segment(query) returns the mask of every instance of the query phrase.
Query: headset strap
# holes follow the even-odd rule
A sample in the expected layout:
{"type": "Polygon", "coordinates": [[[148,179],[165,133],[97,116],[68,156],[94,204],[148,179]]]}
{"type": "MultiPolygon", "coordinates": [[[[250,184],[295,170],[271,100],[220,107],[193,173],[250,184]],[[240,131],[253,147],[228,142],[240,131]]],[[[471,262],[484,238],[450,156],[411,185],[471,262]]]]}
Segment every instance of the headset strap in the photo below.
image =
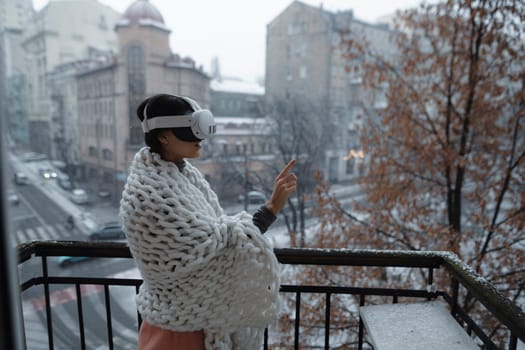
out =
{"type": "MultiPolygon", "coordinates": [[[[149,119],[147,115],[148,102],[145,107],[143,113],[143,120],[141,123],[144,134],[154,129],[165,128],[187,127],[191,127],[194,123],[192,115],[182,115],[160,116],[149,119]]],[[[201,110],[201,108],[196,101],[188,97],[180,96],[183,99],[190,104],[190,105],[194,110],[194,112],[201,110]]]]}
{"type": "Polygon", "coordinates": [[[192,115],[179,115],[177,116],[159,116],[148,120],[146,119],[141,123],[143,131],[146,133],[153,129],[168,128],[191,127],[193,123],[193,119],[192,115]]]}

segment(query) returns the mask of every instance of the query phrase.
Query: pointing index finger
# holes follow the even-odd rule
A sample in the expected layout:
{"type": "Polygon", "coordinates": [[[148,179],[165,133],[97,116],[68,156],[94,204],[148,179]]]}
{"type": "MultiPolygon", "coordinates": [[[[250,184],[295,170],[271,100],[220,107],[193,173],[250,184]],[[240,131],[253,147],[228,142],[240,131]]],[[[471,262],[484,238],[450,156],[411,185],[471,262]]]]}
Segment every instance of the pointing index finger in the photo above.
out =
{"type": "Polygon", "coordinates": [[[293,158],[281,171],[278,176],[278,177],[282,177],[282,176],[286,175],[286,174],[292,167],[296,162],[295,158],[294,160],[293,158]]]}

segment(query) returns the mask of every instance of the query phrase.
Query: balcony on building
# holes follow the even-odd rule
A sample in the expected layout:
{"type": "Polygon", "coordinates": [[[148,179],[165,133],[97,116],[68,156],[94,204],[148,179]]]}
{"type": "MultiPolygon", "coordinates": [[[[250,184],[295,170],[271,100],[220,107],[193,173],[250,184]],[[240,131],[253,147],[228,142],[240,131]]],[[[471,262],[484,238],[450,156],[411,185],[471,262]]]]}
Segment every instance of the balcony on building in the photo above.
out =
{"type": "MultiPolygon", "coordinates": [[[[507,299],[492,285],[452,253],[432,251],[394,251],[372,250],[279,248],[274,251],[282,267],[282,278],[280,292],[282,303],[280,320],[266,328],[263,349],[374,349],[376,344],[359,311],[370,305],[410,305],[436,302],[445,307],[452,323],[457,324],[468,339],[479,349],[523,349],[525,345],[525,315],[518,305],[507,299]]],[[[26,323],[25,340],[28,349],[33,348],[35,340],[43,348],[58,349],[65,336],[79,349],[85,349],[94,328],[104,327],[105,341],[104,349],[120,349],[119,341],[122,332],[135,337],[141,322],[133,297],[142,282],[138,273],[125,273],[108,277],[94,271],[81,275],[73,275],[55,265],[57,257],[64,256],[107,260],[108,264],[132,259],[129,249],[124,242],[34,241],[17,246],[19,270],[23,271],[23,265],[39,266],[40,274],[27,276],[20,272],[21,295],[28,293],[34,294],[31,305],[24,301],[23,308],[39,308],[45,340],[36,337],[26,323]],[[60,303],[71,303],[70,307],[76,310],[76,319],[61,320],[53,308],[60,303]],[[129,301],[125,305],[132,320],[128,326],[115,322],[115,314],[121,310],[124,289],[129,301]],[[103,324],[92,324],[85,321],[91,308],[104,310],[105,319],[103,324]],[[74,322],[74,334],[63,334],[59,328],[63,322],[74,322]],[[87,305],[86,298],[98,296],[87,305]],[[118,298],[120,306],[114,305],[118,298]]],[[[419,337],[423,339],[430,335],[439,333],[439,329],[428,328],[419,337]]],[[[419,322],[429,322],[433,316],[429,314],[417,315],[419,322]]],[[[387,325],[378,337],[392,337],[387,325]]],[[[406,344],[406,349],[418,348],[418,344],[406,344]]]]}

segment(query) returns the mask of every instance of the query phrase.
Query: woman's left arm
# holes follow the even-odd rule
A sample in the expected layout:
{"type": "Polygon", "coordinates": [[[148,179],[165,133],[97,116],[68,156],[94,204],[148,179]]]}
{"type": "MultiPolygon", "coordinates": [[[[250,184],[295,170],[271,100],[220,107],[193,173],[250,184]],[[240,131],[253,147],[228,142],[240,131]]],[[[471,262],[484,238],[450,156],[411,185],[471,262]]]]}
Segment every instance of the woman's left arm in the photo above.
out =
{"type": "Polygon", "coordinates": [[[259,229],[262,234],[264,234],[272,223],[276,220],[276,216],[265,206],[261,206],[253,215],[253,222],[255,226],[259,229]]]}

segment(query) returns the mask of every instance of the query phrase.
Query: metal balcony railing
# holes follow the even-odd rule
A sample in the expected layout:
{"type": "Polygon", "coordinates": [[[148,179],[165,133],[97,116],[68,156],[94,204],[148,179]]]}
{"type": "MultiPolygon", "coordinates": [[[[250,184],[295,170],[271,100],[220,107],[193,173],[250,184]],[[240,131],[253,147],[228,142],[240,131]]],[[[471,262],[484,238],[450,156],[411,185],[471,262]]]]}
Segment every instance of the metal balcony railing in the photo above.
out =
{"type": "MultiPolygon", "coordinates": [[[[284,297],[291,301],[285,310],[290,313],[287,318],[290,334],[287,345],[282,347],[274,340],[280,336],[278,331],[271,328],[266,332],[264,348],[278,349],[283,348],[306,349],[303,319],[304,300],[313,295],[318,295],[320,300],[324,300],[324,315],[316,315],[324,325],[317,327],[314,337],[323,343],[310,348],[336,349],[334,334],[348,334],[345,329],[334,330],[335,322],[332,318],[334,297],[345,295],[356,301],[356,307],[376,302],[377,297],[395,303],[405,300],[422,300],[441,299],[449,305],[452,315],[479,344],[482,349],[517,348],[519,341],[525,342],[525,315],[521,309],[503,296],[484,279],[477,275],[454,255],[443,252],[301,249],[275,249],[278,260],[285,266],[306,269],[342,267],[351,269],[360,268],[384,268],[394,267],[416,269],[423,281],[417,289],[412,286],[387,287],[387,278],[358,285],[326,285],[284,284],[280,287],[284,297]],[[472,299],[484,309],[484,313],[494,320],[500,337],[495,341],[494,329],[488,329],[465,304],[472,305],[472,299]],[[437,279],[441,281],[446,277],[446,283],[437,283],[437,279]]],[[[74,287],[78,322],[79,348],[86,349],[86,325],[84,321],[81,288],[86,285],[97,285],[103,293],[106,312],[106,329],[109,349],[119,348],[113,342],[112,314],[110,304],[110,286],[126,286],[137,290],[142,280],[134,278],[109,278],[70,276],[50,273],[48,269],[48,258],[59,256],[81,256],[107,258],[131,258],[128,247],[123,243],[52,241],[27,243],[18,246],[18,256],[19,266],[37,261],[41,266],[41,275],[31,276],[21,282],[21,291],[26,292],[38,286],[42,287],[47,327],[47,340],[49,349],[55,349],[50,296],[50,287],[57,285],[70,285],[74,287]]],[[[366,332],[358,314],[354,312],[355,322],[347,327],[354,327],[355,341],[348,340],[348,344],[337,344],[337,348],[354,349],[372,348],[366,338],[366,332]]],[[[137,325],[141,322],[137,313],[137,325]]],[[[31,336],[26,330],[26,339],[31,336]]],[[[339,335],[336,341],[341,342],[339,335]]]]}

